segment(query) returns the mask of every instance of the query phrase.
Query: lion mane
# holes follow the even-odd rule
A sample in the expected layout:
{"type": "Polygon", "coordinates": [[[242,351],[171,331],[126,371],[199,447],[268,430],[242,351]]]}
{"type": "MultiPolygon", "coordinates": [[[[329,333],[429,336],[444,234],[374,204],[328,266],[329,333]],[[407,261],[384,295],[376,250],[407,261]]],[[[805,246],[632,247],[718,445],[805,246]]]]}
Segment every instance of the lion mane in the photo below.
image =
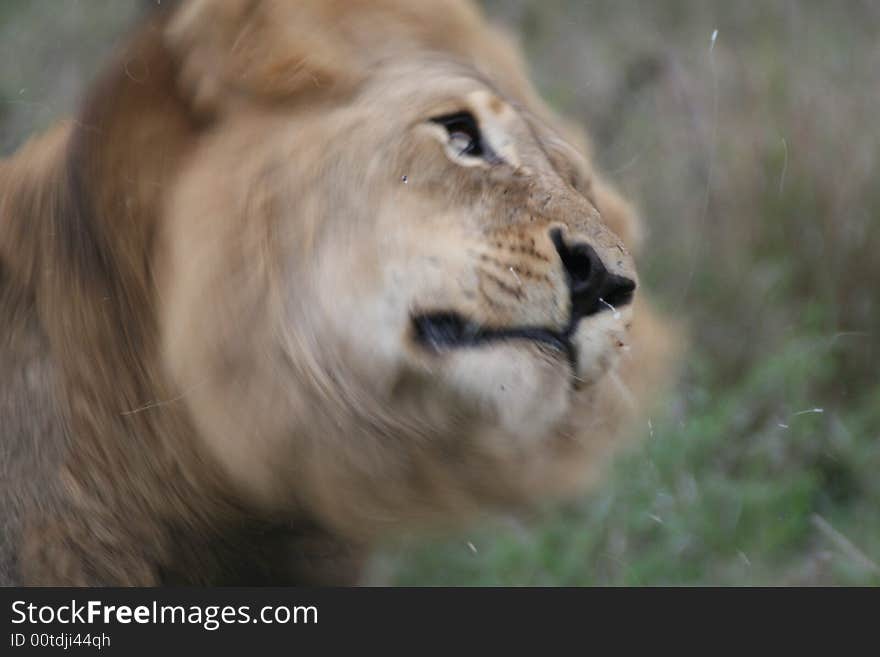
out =
{"type": "Polygon", "coordinates": [[[395,530],[471,519],[480,511],[512,509],[575,491],[590,480],[668,372],[675,332],[643,300],[632,262],[644,238],[633,210],[591,166],[587,141],[536,97],[512,42],[463,0],[183,0],[145,17],[88,93],[76,121],[63,121],[0,164],[0,572],[2,584],[105,585],[230,584],[333,584],[356,583],[371,545],[395,530]]]}

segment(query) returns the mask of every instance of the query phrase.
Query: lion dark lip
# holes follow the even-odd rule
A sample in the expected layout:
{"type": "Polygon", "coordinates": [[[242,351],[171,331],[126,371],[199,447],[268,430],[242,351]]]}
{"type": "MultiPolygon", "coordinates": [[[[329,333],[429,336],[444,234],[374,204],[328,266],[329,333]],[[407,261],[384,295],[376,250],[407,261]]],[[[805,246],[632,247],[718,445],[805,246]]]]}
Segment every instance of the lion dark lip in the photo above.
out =
{"type": "Polygon", "coordinates": [[[572,372],[577,372],[578,358],[577,349],[571,339],[576,326],[572,325],[563,332],[544,327],[535,327],[529,326],[496,328],[484,326],[470,320],[455,312],[431,312],[417,315],[412,318],[415,341],[423,347],[437,352],[461,348],[476,347],[493,343],[522,340],[546,346],[565,355],[572,368],[572,372]]]}
{"type": "Polygon", "coordinates": [[[631,303],[636,285],[635,281],[607,270],[599,256],[592,247],[585,243],[567,244],[560,230],[553,230],[551,237],[562,261],[567,276],[571,305],[568,325],[561,330],[540,326],[491,327],[474,321],[455,311],[440,310],[416,314],[412,317],[414,340],[423,347],[436,352],[459,348],[472,348],[491,343],[524,340],[548,347],[565,355],[577,380],[579,354],[572,337],[582,319],[610,310],[617,313],[617,307],[631,303]]]}

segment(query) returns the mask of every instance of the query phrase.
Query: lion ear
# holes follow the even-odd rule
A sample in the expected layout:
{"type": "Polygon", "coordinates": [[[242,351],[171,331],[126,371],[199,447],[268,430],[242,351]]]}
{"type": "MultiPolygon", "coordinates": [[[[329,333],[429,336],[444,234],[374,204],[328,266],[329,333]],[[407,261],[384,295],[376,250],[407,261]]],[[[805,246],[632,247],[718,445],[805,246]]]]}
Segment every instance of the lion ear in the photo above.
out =
{"type": "Polygon", "coordinates": [[[180,84],[184,94],[200,113],[219,113],[228,104],[244,100],[280,100],[312,90],[343,88],[359,77],[351,64],[358,61],[342,38],[335,34],[334,24],[324,2],[317,0],[304,0],[294,3],[271,0],[187,0],[172,16],[166,28],[166,42],[178,60],[180,84]]]}

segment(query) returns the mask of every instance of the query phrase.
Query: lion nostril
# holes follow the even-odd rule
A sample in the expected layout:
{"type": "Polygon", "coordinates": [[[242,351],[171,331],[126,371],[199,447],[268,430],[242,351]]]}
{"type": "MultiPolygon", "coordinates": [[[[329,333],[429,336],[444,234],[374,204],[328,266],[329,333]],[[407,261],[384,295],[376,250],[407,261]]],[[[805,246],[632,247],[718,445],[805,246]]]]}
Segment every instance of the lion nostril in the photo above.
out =
{"type": "Polygon", "coordinates": [[[609,274],[602,291],[601,299],[613,306],[623,306],[629,304],[632,300],[636,285],[633,280],[625,277],[613,274],[609,274]]]}
{"type": "Polygon", "coordinates": [[[609,272],[599,256],[591,246],[584,242],[567,243],[560,229],[553,229],[550,235],[566,273],[571,299],[572,326],[581,318],[595,314],[603,310],[621,307],[631,302],[636,285],[632,279],[609,272]]]}
{"type": "Polygon", "coordinates": [[[576,244],[560,253],[564,267],[569,278],[569,283],[572,294],[581,294],[589,292],[590,288],[594,287],[601,275],[604,267],[593,249],[584,244],[576,244]]]}
{"type": "Polygon", "coordinates": [[[564,238],[560,229],[554,229],[550,235],[566,273],[570,290],[573,296],[580,296],[594,292],[598,292],[598,288],[608,273],[595,250],[586,243],[580,242],[569,245],[564,238]]]}

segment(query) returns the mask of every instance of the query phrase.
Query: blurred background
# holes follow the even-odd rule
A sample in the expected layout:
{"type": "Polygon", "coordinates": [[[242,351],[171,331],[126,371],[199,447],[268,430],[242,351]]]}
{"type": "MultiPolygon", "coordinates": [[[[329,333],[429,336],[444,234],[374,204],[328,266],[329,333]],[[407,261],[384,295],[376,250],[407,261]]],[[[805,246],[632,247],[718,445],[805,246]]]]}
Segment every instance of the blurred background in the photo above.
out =
{"type": "MultiPolygon", "coordinates": [[[[691,338],[680,382],[638,431],[633,447],[622,454],[602,485],[580,501],[514,518],[495,519],[456,534],[403,540],[387,546],[373,564],[371,581],[403,585],[715,585],[880,584],[880,184],[876,170],[880,161],[880,3],[870,0],[848,2],[687,0],[486,0],[486,11],[520,38],[539,88],[554,107],[588,127],[598,164],[640,208],[650,231],[640,266],[642,280],[665,311],[688,324],[691,338]]],[[[144,2],[140,0],[0,0],[0,154],[7,155],[32,133],[72,110],[84,87],[144,2]]]]}

